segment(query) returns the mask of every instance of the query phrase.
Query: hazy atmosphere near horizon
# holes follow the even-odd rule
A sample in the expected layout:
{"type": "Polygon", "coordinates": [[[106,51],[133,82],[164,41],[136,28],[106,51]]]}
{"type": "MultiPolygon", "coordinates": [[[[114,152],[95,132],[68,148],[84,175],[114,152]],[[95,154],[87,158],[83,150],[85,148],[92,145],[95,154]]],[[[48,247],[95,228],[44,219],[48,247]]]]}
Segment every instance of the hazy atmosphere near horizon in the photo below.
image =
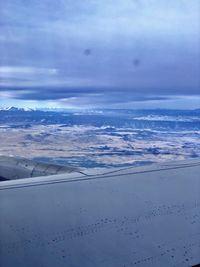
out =
{"type": "Polygon", "coordinates": [[[61,0],[55,1],[45,0],[41,1],[37,0],[26,1],[18,0],[8,0],[1,3],[0,14],[0,106],[12,106],[37,108],[44,107],[77,108],[159,108],[194,109],[200,107],[200,31],[199,18],[200,0],[195,0],[115,0],[104,0],[100,1],[88,0],[81,1],[61,0]]]}

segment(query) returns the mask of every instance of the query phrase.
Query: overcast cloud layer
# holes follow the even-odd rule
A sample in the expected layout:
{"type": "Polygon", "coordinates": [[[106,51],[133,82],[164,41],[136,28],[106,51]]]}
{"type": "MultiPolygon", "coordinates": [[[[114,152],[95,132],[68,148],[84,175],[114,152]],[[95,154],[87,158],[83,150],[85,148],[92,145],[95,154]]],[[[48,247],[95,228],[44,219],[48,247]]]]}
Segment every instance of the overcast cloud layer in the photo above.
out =
{"type": "Polygon", "coordinates": [[[81,100],[83,104],[87,105],[91,102],[116,104],[134,101],[168,101],[171,95],[181,96],[186,95],[200,95],[200,0],[88,0],[59,0],[55,1],[45,0],[8,0],[1,3],[0,13],[0,76],[1,80],[0,87],[0,97],[6,101],[13,98],[17,101],[53,101],[57,103],[75,102],[81,100]]]}

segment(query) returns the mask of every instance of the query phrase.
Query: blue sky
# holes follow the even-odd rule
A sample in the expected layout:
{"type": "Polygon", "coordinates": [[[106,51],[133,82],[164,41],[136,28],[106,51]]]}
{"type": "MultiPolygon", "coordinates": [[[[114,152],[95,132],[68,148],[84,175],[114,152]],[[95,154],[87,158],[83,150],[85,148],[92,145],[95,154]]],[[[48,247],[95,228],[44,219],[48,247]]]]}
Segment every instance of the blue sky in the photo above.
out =
{"type": "Polygon", "coordinates": [[[59,0],[55,1],[45,0],[8,0],[1,3],[0,13],[0,105],[64,107],[109,107],[120,107],[146,108],[150,107],[193,108],[200,107],[200,0],[194,0],[75,0],[59,0]]]}

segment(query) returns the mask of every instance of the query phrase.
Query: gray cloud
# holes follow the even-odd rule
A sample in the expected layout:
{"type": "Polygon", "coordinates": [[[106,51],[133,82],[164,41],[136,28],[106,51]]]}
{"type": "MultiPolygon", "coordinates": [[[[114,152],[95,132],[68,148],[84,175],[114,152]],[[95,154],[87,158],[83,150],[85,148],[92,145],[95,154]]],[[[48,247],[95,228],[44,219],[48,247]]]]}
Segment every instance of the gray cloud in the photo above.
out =
{"type": "Polygon", "coordinates": [[[104,101],[119,102],[121,95],[126,95],[127,99],[139,99],[138,95],[147,100],[156,95],[164,97],[167,95],[200,94],[200,46],[199,15],[200,1],[193,0],[189,1],[183,0],[142,0],[138,1],[128,0],[107,0],[97,1],[87,0],[83,1],[59,0],[55,2],[48,0],[41,1],[37,0],[24,1],[8,0],[1,4],[0,25],[0,51],[1,55],[0,66],[0,92],[11,96],[15,99],[32,100],[56,100],[93,94],[103,94],[104,101]]]}

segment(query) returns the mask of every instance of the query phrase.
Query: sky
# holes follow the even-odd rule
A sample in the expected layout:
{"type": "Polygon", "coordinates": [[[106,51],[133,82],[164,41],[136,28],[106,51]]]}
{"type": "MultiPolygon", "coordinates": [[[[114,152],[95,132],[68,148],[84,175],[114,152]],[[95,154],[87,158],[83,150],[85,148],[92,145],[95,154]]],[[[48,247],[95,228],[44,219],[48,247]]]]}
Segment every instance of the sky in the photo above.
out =
{"type": "Polygon", "coordinates": [[[96,107],[127,108],[200,108],[200,0],[75,0],[28,0],[6,0],[1,3],[0,10],[0,106],[59,107],[73,108],[75,107],[92,108],[96,107]]]}

